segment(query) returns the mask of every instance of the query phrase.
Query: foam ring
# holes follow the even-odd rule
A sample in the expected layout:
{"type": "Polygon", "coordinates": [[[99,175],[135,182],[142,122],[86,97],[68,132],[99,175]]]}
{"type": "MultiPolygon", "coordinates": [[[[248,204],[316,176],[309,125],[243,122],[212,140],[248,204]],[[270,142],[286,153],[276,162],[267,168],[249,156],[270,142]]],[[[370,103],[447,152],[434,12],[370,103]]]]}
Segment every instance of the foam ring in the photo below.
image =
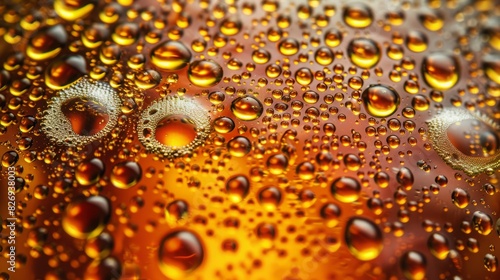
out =
{"type": "Polygon", "coordinates": [[[74,146],[82,146],[99,139],[106,135],[116,126],[121,105],[120,99],[117,93],[108,83],[92,80],[84,77],[68,88],[61,90],[57,96],[52,98],[48,103],[48,107],[44,112],[41,124],[42,131],[46,134],[49,139],[59,145],[74,146]],[[79,135],[73,131],[71,124],[62,111],[61,107],[65,102],[75,98],[84,98],[98,103],[106,108],[109,119],[104,128],[94,135],[85,136],[79,135]]]}
{"type": "Polygon", "coordinates": [[[489,170],[498,170],[500,167],[500,151],[488,158],[467,156],[460,151],[452,144],[447,135],[447,129],[453,124],[461,121],[474,119],[480,121],[498,131],[500,131],[500,126],[488,117],[481,114],[474,114],[463,108],[451,108],[445,110],[428,121],[427,124],[429,128],[428,135],[431,140],[434,149],[444,161],[454,169],[461,170],[470,176],[475,176],[489,170]]]}
{"type": "Polygon", "coordinates": [[[171,159],[192,153],[195,149],[203,144],[210,133],[210,117],[203,107],[191,100],[187,100],[181,97],[169,96],[161,100],[155,102],[146,109],[143,113],[137,128],[139,140],[145,147],[148,151],[159,155],[167,159],[171,159]],[[189,117],[193,122],[196,128],[196,137],[191,142],[184,146],[176,147],[165,145],[161,143],[153,136],[159,122],[163,119],[173,115],[183,115],[189,117]],[[149,135],[143,135],[146,130],[153,132],[149,135]]]}

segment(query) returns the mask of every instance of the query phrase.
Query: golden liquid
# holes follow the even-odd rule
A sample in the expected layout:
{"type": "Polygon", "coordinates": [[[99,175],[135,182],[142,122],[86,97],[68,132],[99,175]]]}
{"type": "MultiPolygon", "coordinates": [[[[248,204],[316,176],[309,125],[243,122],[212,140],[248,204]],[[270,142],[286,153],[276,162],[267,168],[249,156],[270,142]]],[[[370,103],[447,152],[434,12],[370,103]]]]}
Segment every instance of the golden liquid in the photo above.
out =
{"type": "Polygon", "coordinates": [[[1,251],[0,279],[218,279],[225,280],[256,279],[500,279],[498,267],[500,188],[499,12],[495,1],[346,1],[124,0],[89,0],[21,1],[0,1],[0,183],[1,251]],[[6,181],[14,183],[16,228],[11,233],[6,181]],[[11,249],[8,238],[15,232],[15,273],[8,269],[11,249]],[[16,173],[8,179],[12,166],[16,173]]]}

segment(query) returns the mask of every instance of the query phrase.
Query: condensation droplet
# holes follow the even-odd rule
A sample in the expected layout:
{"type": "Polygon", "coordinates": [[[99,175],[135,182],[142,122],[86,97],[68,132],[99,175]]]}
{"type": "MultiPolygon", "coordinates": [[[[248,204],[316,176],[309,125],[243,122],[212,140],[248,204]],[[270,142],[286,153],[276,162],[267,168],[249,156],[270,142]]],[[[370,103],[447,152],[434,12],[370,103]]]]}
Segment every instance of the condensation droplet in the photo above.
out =
{"type": "Polygon", "coordinates": [[[159,266],[163,274],[170,279],[183,279],[202,264],[204,257],[204,249],[198,236],[193,232],[186,230],[176,230],[169,233],[161,240],[158,252],[159,266]]]}
{"type": "Polygon", "coordinates": [[[382,233],[376,224],[375,225],[372,221],[362,217],[351,217],[345,227],[345,241],[351,254],[358,259],[364,261],[372,260],[378,257],[383,249],[383,238],[382,233]]]}
{"type": "Polygon", "coordinates": [[[109,201],[105,198],[101,196],[93,196],[69,203],[62,218],[62,226],[66,233],[75,238],[83,239],[88,238],[92,238],[99,235],[107,224],[111,214],[111,207],[109,201]]]}

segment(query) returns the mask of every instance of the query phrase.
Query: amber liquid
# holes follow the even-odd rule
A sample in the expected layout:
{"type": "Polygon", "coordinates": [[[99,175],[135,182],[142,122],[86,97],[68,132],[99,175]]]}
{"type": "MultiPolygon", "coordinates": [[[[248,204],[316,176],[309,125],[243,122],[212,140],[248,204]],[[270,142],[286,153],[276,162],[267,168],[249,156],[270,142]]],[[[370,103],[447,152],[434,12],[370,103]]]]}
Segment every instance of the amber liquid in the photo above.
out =
{"type": "Polygon", "coordinates": [[[0,2],[0,102],[1,208],[0,279],[406,279],[498,279],[500,149],[500,37],[498,5],[493,0],[463,1],[441,0],[415,1],[302,1],[118,0],[114,1],[57,0],[0,2]],[[15,186],[15,213],[8,212],[8,184],[15,186]],[[8,227],[15,220],[15,231],[8,227]],[[15,248],[8,242],[15,237],[15,248]],[[13,167],[16,175],[8,179],[13,167]]]}

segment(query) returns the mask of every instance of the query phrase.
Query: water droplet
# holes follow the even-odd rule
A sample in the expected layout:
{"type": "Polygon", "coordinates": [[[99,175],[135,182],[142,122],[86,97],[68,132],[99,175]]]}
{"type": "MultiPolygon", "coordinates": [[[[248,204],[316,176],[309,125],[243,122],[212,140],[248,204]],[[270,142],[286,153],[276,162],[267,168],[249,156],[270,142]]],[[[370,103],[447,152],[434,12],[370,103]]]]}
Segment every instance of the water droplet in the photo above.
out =
{"type": "Polygon", "coordinates": [[[257,49],[259,50],[255,50],[252,54],[252,58],[255,63],[260,64],[264,64],[268,63],[271,58],[271,55],[267,50],[263,49],[257,49]]]}
{"type": "Polygon", "coordinates": [[[88,240],[87,241],[85,247],[85,252],[90,258],[95,259],[101,259],[106,258],[110,254],[114,247],[114,240],[112,235],[108,233],[104,232],[97,236],[88,240]]]}
{"type": "Polygon", "coordinates": [[[437,258],[441,260],[442,260],[446,259],[450,250],[448,243],[448,241],[446,237],[438,233],[433,233],[429,238],[427,242],[427,244],[431,253],[437,258]]]}
{"type": "Polygon", "coordinates": [[[86,279],[120,279],[122,272],[122,268],[120,262],[116,258],[112,257],[107,257],[103,259],[96,259],[92,262],[90,264],[85,271],[83,278],[86,279]]]}
{"type": "Polygon", "coordinates": [[[268,158],[266,164],[270,173],[276,175],[283,174],[288,166],[288,160],[286,156],[282,154],[275,154],[277,155],[273,155],[268,158]]]}
{"type": "Polygon", "coordinates": [[[19,159],[19,156],[17,152],[15,151],[6,151],[2,156],[2,160],[1,160],[3,168],[4,167],[14,166],[18,161],[19,159]]]}
{"type": "Polygon", "coordinates": [[[346,203],[350,203],[358,200],[361,189],[361,186],[357,180],[353,178],[349,177],[340,177],[332,182],[331,187],[331,192],[334,197],[340,201],[346,203]]]}
{"type": "Polygon", "coordinates": [[[286,56],[290,56],[294,55],[299,51],[300,47],[299,43],[296,39],[290,38],[284,38],[278,45],[278,49],[280,52],[282,54],[286,56]]]}
{"type": "Polygon", "coordinates": [[[273,241],[276,237],[277,233],[277,231],[274,225],[270,223],[266,223],[264,222],[259,224],[256,228],[256,233],[257,237],[260,239],[260,245],[264,248],[270,249],[273,245],[273,241]]]}
{"type": "Polygon", "coordinates": [[[242,96],[244,97],[239,97],[232,102],[231,106],[231,110],[236,117],[241,120],[248,121],[254,120],[260,117],[263,111],[263,107],[259,100],[251,96],[242,96]]]}
{"type": "Polygon", "coordinates": [[[422,25],[427,29],[431,31],[436,31],[441,30],[444,24],[443,16],[439,13],[437,11],[431,10],[429,9],[419,14],[419,19],[422,25]]]}
{"type": "Polygon", "coordinates": [[[327,227],[333,228],[333,227],[337,226],[340,221],[341,209],[339,206],[333,203],[325,203],[320,210],[320,214],[323,219],[325,220],[327,227]]]}
{"type": "Polygon", "coordinates": [[[347,168],[348,169],[352,171],[358,171],[361,166],[361,161],[359,157],[353,154],[346,154],[343,159],[344,163],[347,168]]]}
{"type": "Polygon", "coordinates": [[[377,172],[374,177],[374,180],[377,185],[382,188],[386,188],[389,184],[390,178],[388,174],[382,171],[381,172],[377,172]]]}
{"type": "Polygon", "coordinates": [[[447,90],[451,88],[458,82],[459,78],[459,67],[458,60],[453,56],[441,53],[434,53],[425,57],[422,63],[422,70],[424,78],[428,85],[435,89],[440,90],[447,90]]]}
{"type": "Polygon", "coordinates": [[[351,41],[348,47],[348,54],[350,59],[353,64],[364,69],[368,69],[373,67],[379,62],[380,58],[380,49],[376,43],[373,40],[365,38],[359,38],[351,41]]]}
{"type": "Polygon", "coordinates": [[[303,162],[296,166],[296,173],[301,180],[310,180],[314,178],[315,172],[315,168],[313,164],[309,162],[303,162]]]}
{"type": "Polygon", "coordinates": [[[242,23],[241,22],[238,18],[234,17],[228,17],[222,21],[220,25],[220,29],[221,33],[227,36],[230,36],[235,35],[239,33],[242,27],[242,23]]]}
{"type": "Polygon", "coordinates": [[[464,208],[468,206],[470,201],[470,197],[469,193],[465,190],[460,188],[457,188],[453,190],[452,195],[452,201],[454,204],[455,205],[460,208],[464,208]]]}
{"type": "Polygon", "coordinates": [[[329,65],[330,64],[334,61],[334,55],[330,49],[326,47],[321,47],[315,51],[315,61],[319,64],[325,66],[329,65]]]}
{"type": "Polygon", "coordinates": [[[114,31],[111,36],[112,40],[117,44],[123,46],[128,46],[134,44],[138,38],[140,29],[139,30],[139,25],[133,22],[123,22],[115,27],[114,31]]]}
{"type": "Polygon", "coordinates": [[[26,48],[26,53],[29,58],[36,60],[44,60],[55,57],[60,53],[62,48],[67,42],[68,36],[63,26],[61,25],[55,25],[42,28],[35,32],[31,37],[26,48]]]}
{"type": "Polygon", "coordinates": [[[477,211],[473,213],[472,220],[472,224],[475,230],[479,233],[483,235],[489,235],[493,229],[493,221],[491,217],[485,213],[480,211],[477,211]]]}
{"type": "Polygon", "coordinates": [[[227,146],[230,154],[233,156],[238,157],[243,157],[245,156],[251,151],[252,145],[249,139],[243,136],[236,136],[228,142],[227,146]]]}
{"type": "Polygon", "coordinates": [[[33,248],[38,249],[42,248],[43,244],[44,246],[47,239],[48,239],[49,233],[47,229],[43,227],[38,227],[29,231],[28,236],[26,241],[27,245],[33,248]]]}
{"type": "Polygon", "coordinates": [[[393,114],[397,110],[400,103],[400,98],[398,93],[391,87],[383,85],[371,85],[363,91],[362,96],[363,103],[368,113],[373,116],[378,117],[387,117],[393,114]]]}
{"type": "Polygon", "coordinates": [[[228,133],[232,131],[235,127],[235,123],[234,122],[231,118],[227,117],[220,117],[214,120],[214,129],[219,133],[228,133]]]}
{"type": "Polygon", "coordinates": [[[221,66],[214,61],[208,60],[198,60],[191,63],[188,70],[188,77],[191,83],[197,86],[202,87],[210,87],[215,85],[219,83],[223,76],[223,70],[221,66]]]}
{"type": "Polygon", "coordinates": [[[351,254],[359,260],[366,261],[377,258],[383,249],[383,240],[382,233],[378,227],[370,220],[360,217],[351,217],[345,227],[345,241],[351,254]]]}
{"type": "Polygon", "coordinates": [[[418,31],[412,30],[407,33],[406,41],[406,45],[408,49],[416,53],[424,52],[427,49],[428,45],[428,40],[426,35],[425,34],[418,31]]]}
{"type": "Polygon", "coordinates": [[[483,260],[484,266],[489,272],[494,272],[497,270],[498,266],[498,261],[497,257],[493,255],[488,253],[489,254],[486,254],[483,260]]]}
{"type": "Polygon", "coordinates": [[[265,187],[259,191],[258,196],[258,200],[260,204],[261,205],[267,210],[269,211],[274,210],[281,204],[282,200],[282,196],[281,192],[278,188],[271,186],[267,187],[265,187]]]}
{"type": "Polygon", "coordinates": [[[70,21],[74,21],[81,18],[85,17],[91,13],[97,4],[95,0],[85,1],[87,0],[54,0],[54,10],[59,16],[65,20],[70,21]]]}
{"type": "Polygon", "coordinates": [[[340,31],[336,29],[332,29],[328,31],[325,34],[324,40],[326,45],[332,48],[335,47],[337,47],[342,41],[342,35],[340,31]]]}
{"type": "Polygon", "coordinates": [[[414,182],[414,178],[413,174],[411,170],[405,167],[402,167],[398,172],[396,175],[396,179],[399,184],[406,189],[410,188],[412,187],[414,182]]]}
{"type": "Polygon", "coordinates": [[[421,280],[425,279],[427,262],[425,256],[419,252],[415,251],[407,251],[401,258],[400,262],[402,271],[407,278],[413,280],[421,280]]]}
{"type": "Polygon", "coordinates": [[[192,232],[187,230],[176,230],[169,233],[161,240],[158,252],[159,262],[159,266],[163,274],[170,279],[183,279],[202,264],[204,257],[204,251],[199,237],[192,232]]]}
{"type": "Polygon", "coordinates": [[[126,161],[117,164],[113,167],[112,172],[110,176],[110,180],[115,187],[122,189],[126,189],[130,188],[134,186],[138,183],[141,178],[142,174],[142,170],[139,164],[135,162],[131,161],[126,161]]]}
{"type": "Polygon", "coordinates": [[[372,11],[370,7],[363,3],[356,2],[354,3],[349,3],[344,10],[343,17],[345,23],[349,26],[355,28],[366,28],[372,24],[373,18],[372,11]]]}
{"type": "Polygon", "coordinates": [[[187,219],[189,212],[189,207],[187,202],[183,200],[175,200],[170,203],[167,206],[165,210],[165,214],[167,221],[169,221],[173,226],[177,222],[187,219]]]}
{"type": "Polygon", "coordinates": [[[59,90],[67,87],[74,83],[82,77],[87,73],[86,62],[85,58],[78,55],[68,56],[60,58],[53,62],[47,67],[45,77],[45,81],[46,85],[52,89],[59,90]]]}
{"type": "Polygon", "coordinates": [[[103,63],[107,65],[113,65],[117,63],[120,58],[122,53],[121,49],[118,45],[114,44],[113,44],[106,45],[101,47],[99,57],[102,63],[103,63]]]}
{"type": "Polygon", "coordinates": [[[161,76],[157,71],[149,69],[149,70],[140,71],[136,73],[135,80],[134,82],[136,86],[142,89],[150,89],[156,86],[160,83],[162,77],[161,76]]]}
{"type": "Polygon", "coordinates": [[[104,163],[100,159],[96,158],[91,158],[93,159],[83,161],[79,164],[75,173],[75,178],[78,182],[80,184],[84,186],[88,186],[97,183],[101,177],[104,173],[104,163]]]}
{"type": "Polygon", "coordinates": [[[104,24],[100,23],[91,23],[93,24],[86,28],[82,34],[81,39],[84,46],[91,49],[96,48],[102,45],[104,41],[105,41],[109,38],[110,32],[108,26],[104,24]]]}
{"type": "Polygon", "coordinates": [[[238,203],[242,201],[248,194],[250,187],[250,183],[247,177],[242,175],[239,175],[232,177],[227,181],[226,186],[226,190],[228,194],[229,200],[233,202],[234,203],[238,203]]]}
{"type": "Polygon", "coordinates": [[[483,69],[487,77],[492,81],[498,84],[500,84],[500,55],[491,54],[487,54],[489,55],[484,56],[482,61],[483,69]]]}
{"type": "Polygon", "coordinates": [[[302,67],[295,72],[295,78],[298,84],[306,86],[312,83],[314,76],[312,72],[309,68],[302,67]]]}
{"type": "Polygon", "coordinates": [[[105,198],[101,196],[93,196],[72,202],[67,206],[62,219],[62,226],[66,233],[75,238],[83,239],[96,237],[101,233],[110,218],[111,212],[111,207],[109,201],[105,198]]]}
{"type": "Polygon", "coordinates": [[[190,61],[192,56],[189,50],[183,43],[176,41],[166,41],[161,43],[154,47],[151,51],[151,62],[156,66],[162,69],[169,70],[177,70],[182,68],[186,66],[190,61]]]}

